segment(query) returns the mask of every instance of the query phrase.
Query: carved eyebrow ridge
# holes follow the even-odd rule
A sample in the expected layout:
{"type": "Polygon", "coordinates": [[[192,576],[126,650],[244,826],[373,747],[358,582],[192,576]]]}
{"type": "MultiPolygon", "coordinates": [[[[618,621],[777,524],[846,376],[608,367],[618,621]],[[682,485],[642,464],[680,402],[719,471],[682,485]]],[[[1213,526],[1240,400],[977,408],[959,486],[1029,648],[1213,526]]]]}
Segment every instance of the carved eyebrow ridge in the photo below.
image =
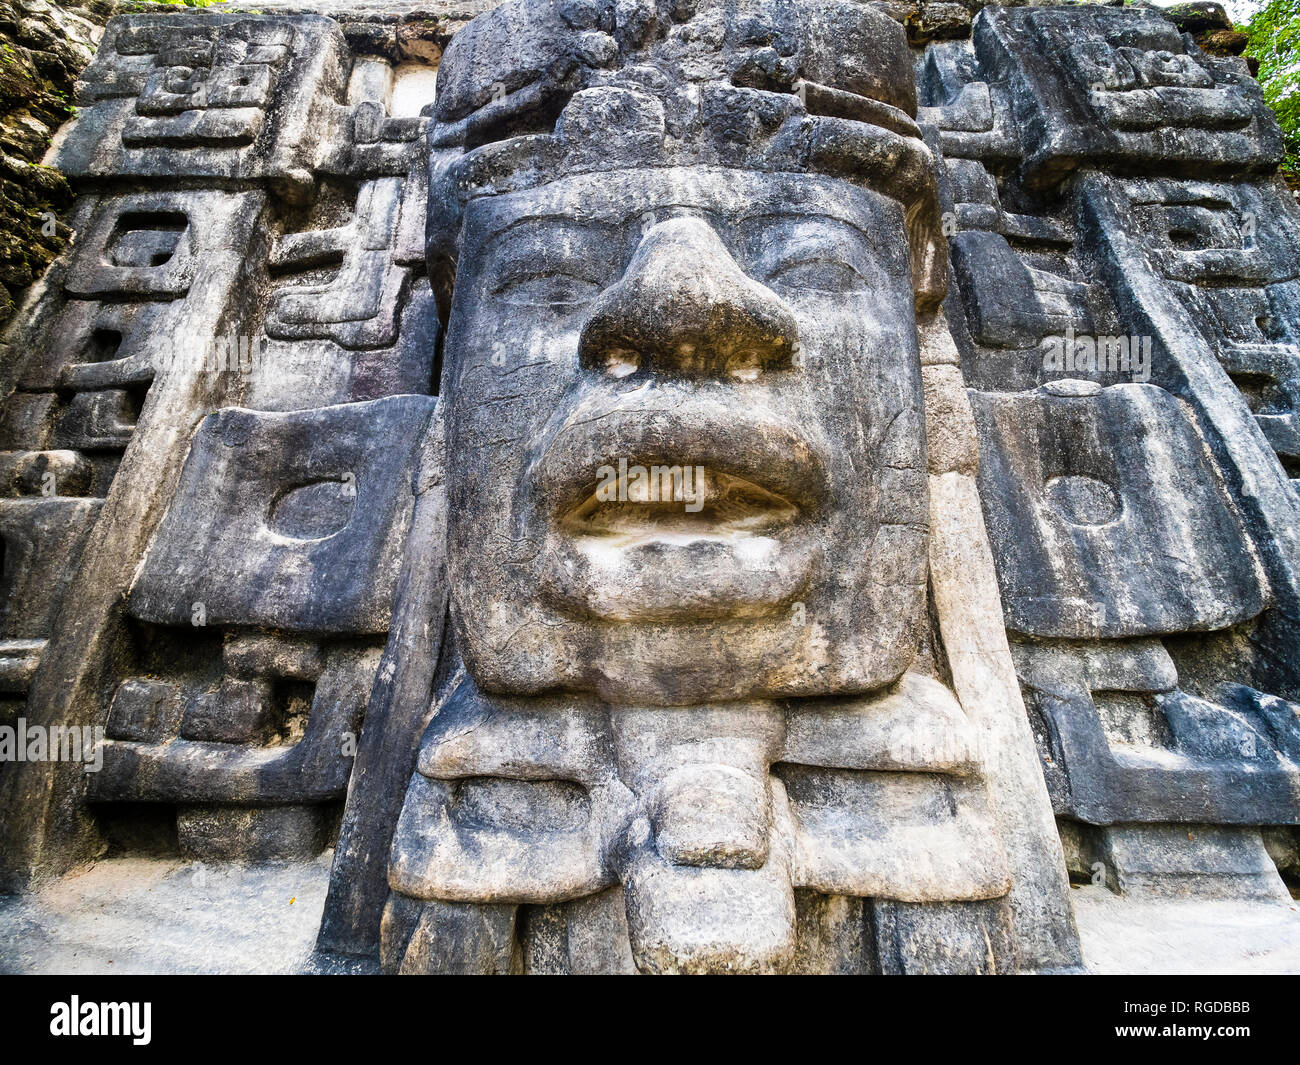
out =
{"type": "MultiPolygon", "coordinates": [[[[502,228],[493,232],[485,242],[485,250],[490,249],[498,242],[520,227],[535,223],[557,223],[586,235],[590,228],[615,229],[622,227],[648,213],[645,209],[629,211],[617,221],[592,220],[578,221],[571,216],[560,211],[547,211],[525,215],[512,219],[502,228]]],[[[810,210],[772,209],[760,207],[740,213],[735,224],[742,225],[758,220],[810,219],[810,210]]],[[[868,233],[860,226],[837,214],[820,213],[822,208],[809,208],[817,212],[816,221],[828,221],[852,230],[860,238],[869,239],[868,233]]],[[[716,215],[716,211],[708,211],[696,204],[678,203],[666,203],[654,207],[649,213],[676,210],[700,210],[716,215]]]]}

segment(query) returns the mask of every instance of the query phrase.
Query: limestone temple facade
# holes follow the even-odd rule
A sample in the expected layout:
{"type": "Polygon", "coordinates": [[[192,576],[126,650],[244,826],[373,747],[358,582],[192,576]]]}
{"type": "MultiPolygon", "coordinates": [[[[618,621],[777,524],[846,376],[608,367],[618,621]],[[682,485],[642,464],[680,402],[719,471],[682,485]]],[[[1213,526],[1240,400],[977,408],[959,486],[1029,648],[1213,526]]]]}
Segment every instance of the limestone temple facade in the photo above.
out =
{"type": "Polygon", "coordinates": [[[334,848],[319,949],[377,959],[386,972],[1034,972],[1081,966],[1069,878],[1099,878],[1120,895],[1285,899],[1300,866],[1300,213],[1278,174],[1282,136],[1242,58],[1212,56],[1151,7],[926,5],[823,0],[528,0],[401,9],[269,1],[253,11],[173,9],[111,18],[48,160],[72,183],[71,245],[31,290],[5,336],[0,444],[0,722],[11,736],[97,736],[96,762],[11,755],[0,763],[0,890],[19,893],[154,832],[201,861],[305,859],[334,848]]]}

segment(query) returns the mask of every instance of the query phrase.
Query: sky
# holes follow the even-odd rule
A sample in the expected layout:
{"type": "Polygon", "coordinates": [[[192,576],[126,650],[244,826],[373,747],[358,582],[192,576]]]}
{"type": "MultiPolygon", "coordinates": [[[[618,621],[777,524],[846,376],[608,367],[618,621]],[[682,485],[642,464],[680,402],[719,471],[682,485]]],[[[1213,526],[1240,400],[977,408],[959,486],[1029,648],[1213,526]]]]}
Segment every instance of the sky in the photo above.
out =
{"type": "MultiPolygon", "coordinates": [[[[1245,23],[1263,4],[1262,0],[1220,0],[1235,24],[1240,25],[1245,23]]],[[[1159,7],[1170,7],[1185,0],[1150,0],[1159,7]]]]}

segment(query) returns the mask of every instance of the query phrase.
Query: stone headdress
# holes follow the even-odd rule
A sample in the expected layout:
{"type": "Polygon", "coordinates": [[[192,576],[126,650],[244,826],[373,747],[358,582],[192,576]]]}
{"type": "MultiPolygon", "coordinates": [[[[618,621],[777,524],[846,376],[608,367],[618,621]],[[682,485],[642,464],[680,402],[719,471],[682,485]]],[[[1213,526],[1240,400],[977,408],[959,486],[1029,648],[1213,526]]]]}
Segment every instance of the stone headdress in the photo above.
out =
{"type": "Polygon", "coordinates": [[[471,198],[531,188],[570,174],[653,167],[712,166],[758,171],[824,174],[880,191],[903,205],[918,310],[931,310],[942,299],[946,284],[946,245],[940,230],[934,159],[921,137],[910,54],[902,26],[871,5],[841,0],[513,0],[480,17],[454,38],[440,66],[431,144],[428,253],[435,274],[446,272],[454,261],[461,207],[471,198]]]}

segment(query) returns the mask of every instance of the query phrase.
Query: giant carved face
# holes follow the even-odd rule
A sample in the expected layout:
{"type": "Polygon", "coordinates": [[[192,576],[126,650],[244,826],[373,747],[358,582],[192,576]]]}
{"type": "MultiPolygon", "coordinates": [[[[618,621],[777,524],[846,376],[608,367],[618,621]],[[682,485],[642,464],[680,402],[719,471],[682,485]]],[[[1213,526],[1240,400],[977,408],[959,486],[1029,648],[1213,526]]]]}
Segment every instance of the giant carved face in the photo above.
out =
{"type": "Polygon", "coordinates": [[[825,176],[698,167],[628,169],[567,176],[538,187],[474,199],[465,207],[446,347],[450,575],[454,617],[468,669],[488,691],[594,690],[609,701],[659,704],[868,690],[895,680],[913,658],[926,581],[926,466],[912,282],[902,206],[880,193],[825,176]]]}

